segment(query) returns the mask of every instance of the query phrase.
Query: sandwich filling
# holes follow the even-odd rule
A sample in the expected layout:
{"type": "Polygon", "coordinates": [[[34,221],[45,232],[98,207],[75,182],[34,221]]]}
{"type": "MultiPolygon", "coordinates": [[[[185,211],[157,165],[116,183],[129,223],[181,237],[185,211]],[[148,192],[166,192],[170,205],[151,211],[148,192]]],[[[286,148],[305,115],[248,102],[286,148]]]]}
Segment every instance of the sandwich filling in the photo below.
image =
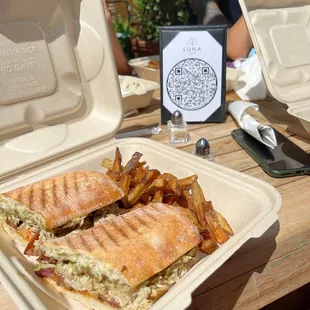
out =
{"type": "Polygon", "coordinates": [[[94,212],[121,199],[124,195],[119,186],[107,176],[105,174],[93,171],[83,170],[79,171],[73,171],[54,177],[20,187],[0,195],[0,214],[5,220],[4,227],[10,236],[22,243],[30,242],[39,237],[41,239],[48,239],[61,236],[75,230],[91,227],[92,217],[88,218],[89,213],[92,216],[94,212]]]}
{"type": "Polygon", "coordinates": [[[119,215],[122,211],[115,202],[102,209],[93,212],[87,216],[76,218],[69,222],[51,231],[47,231],[45,228],[45,221],[42,215],[33,211],[11,198],[1,195],[0,196],[0,214],[2,214],[2,219],[4,230],[8,232],[11,236],[17,234],[17,238],[22,238],[28,245],[25,254],[30,255],[35,255],[34,249],[36,240],[46,240],[64,236],[74,231],[81,231],[93,227],[98,222],[102,222],[111,214],[119,215]]]}
{"type": "Polygon", "coordinates": [[[135,289],[116,271],[103,262],[81,254],[70,255],[64,251],[60,252],[57,250],[47,248],[43,250],[45,256],[40,256],[40,263],[36,266],[35,271],[39,277],[52,279],[59,286],[82,293],[86,293],[99,300],[108,304],[115,309],[138,310],[147,309],[158,299],[167,292],[170,287],[181,279],[196,261],[197,257],[197,248],[190,251],[164,270],[145,281],[135,289]]]}

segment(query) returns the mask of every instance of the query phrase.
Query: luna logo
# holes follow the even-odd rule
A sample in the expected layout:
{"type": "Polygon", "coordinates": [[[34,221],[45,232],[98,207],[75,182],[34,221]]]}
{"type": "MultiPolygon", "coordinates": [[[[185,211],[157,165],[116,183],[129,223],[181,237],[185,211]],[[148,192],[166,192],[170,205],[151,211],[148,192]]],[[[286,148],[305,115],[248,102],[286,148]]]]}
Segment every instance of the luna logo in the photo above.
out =
{"type": "Polygon", "coordinates": [[[197,52],[200,52],[201,50],[200,45],[199,47],[198,42],[196,38],[194,37],[190,37],[187,42],[186,46],[184,47],[183,48],[183,52],[185,52],[193,54],[197,52]]]}

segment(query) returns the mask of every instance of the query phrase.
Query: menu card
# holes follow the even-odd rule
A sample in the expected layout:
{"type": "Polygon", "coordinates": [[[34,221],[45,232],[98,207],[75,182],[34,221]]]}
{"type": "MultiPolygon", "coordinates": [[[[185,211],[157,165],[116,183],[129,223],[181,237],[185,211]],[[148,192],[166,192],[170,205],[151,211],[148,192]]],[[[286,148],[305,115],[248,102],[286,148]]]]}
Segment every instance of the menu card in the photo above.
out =
{"type": "Polygon", "coordinates": [[[184,26],[160,27],[161,61],[161,109],[162,123],[165,124],[171,119],[171,115],[177,110],[181,111],[186,122],[218,123],[225,121],[226,106],[225,105],[226,83],[226,49],[227,25],[217,25],[215,26],[184,26]]]}

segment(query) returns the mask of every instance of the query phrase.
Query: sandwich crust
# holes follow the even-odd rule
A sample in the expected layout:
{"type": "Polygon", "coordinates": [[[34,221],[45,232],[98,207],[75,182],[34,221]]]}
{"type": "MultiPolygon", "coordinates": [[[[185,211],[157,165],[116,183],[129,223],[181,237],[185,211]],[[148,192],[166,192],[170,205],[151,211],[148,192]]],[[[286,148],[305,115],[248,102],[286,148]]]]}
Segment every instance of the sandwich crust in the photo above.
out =
{"type": "Polygon", "coordinates": [[[28,242],[19,234],[18,234],[16,229],[15,229],[9,225],[4,221],[2,223],[2,227],[3,229],[13,241],[19,244],[24,247],[26,247],[28,242]]]}
{"type": "Polygon", "coordinates": [[[123,194],[120,188],[104,174],[91,171],[75,171],[68,173],[21,187],[9,192],[2,194],[3,197],[11,199],[20,204],[21,207],[27,209],[32,213],[38,213],[43,217],[46,231],[50,231],[67,223],[76,218],[82,217],[100,208],[108,205],[122,198],[123,194]]]}
{"type": "Polygon", "coordinates": [[[131,288],[135,288],[145,281],[169,266],[200,243],[200,238],[199,231],[181,209],[163,204],[150,204],[144,208],[138,209],[120,216],[107,220],[102,224],[82,232],[70,234],[64,237],[43,242],[39,245],[43,254],[49,257],[57,259],[59,255],[63,259],[77,259],[77,256],[84,256],[96,263],[104,263],[107,267],[121,275],[125,281],[131,288]]]}
{"type": "Polygon", "coordinates": [[[85,305],[88,309],[105,310],[115,310],[115,308],[111,306],[106,303],[102,302],[98,299],[88,294],[83,294],[80,292],[73,290],[68,290],[61,286],[57,285],[57,283],[53,280],[49,278],[45,278],[44,280],[48,282],[55,290],[67,296],[68,297],[80,302],[85,305]]]}

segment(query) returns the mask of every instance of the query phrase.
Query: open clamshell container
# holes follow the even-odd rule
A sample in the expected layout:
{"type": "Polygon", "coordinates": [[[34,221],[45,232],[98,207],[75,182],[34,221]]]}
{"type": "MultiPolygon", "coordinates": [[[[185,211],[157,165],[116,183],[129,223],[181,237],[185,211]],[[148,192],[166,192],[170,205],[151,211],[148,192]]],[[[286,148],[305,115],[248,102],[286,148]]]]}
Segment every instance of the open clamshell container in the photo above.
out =
{"type": "Polygon", "coordinates": [[[253,43],[261,63],[263,73],[271,95],[277,100],[287,105],[289,114],[299,119],[305,130],[310,136],[310,60],[309,56],[310,46],[310,0],[279,0],[275,1],[261,0],[239,0],[253,43]]]}
{"type": "Polygon", "coordinates": [[[151,56],[136,58],[129,61],[129,65],[133,68],[138,76],[143,79],[146,80],[154,81],[155,82],[160,83],[160,70],[147,67],[150,61],[158,61],[159,63],[159,57],[160,56],[156,55],[155,56],[151,56]]]}
{"type": "MultiPolygon", "coordinates": [[[[66,1],[50,0],[0,1],[0,90],[0,193],[23,185],[77,169],[104,171],[100,164],[104,157],[113,158],[116,145],[120,148],[125,162],[136,151],[142,152],[150,167],[175,174],[179,178],[196,173],[208,199],[212,200],[216,209],[225,216],[236,234],[212,255],[201,259],[171,290],[156,302],[151,309],[185,309],[191,302],[191,293],[250,238],[261,236],[278,218],[277,213],[281,205],[281,197],[273,187],[264,182],[147,139],[129,139],[108,141],[119,129],[122,119],[122,105],[119,83],[114,64],[101,0],[66,1]]],[[[84,309],[82,305],[63,296],[34,274],[33,263],[25,258],[4,232],[0,229],[0,280],[20,308],[41,310],[48,309],[84,309]]]]}
{"type": "Polygon", "coordinates": [[[135,77],[129,76],[119,76],[119,81],[121,89],[124,113],[137,109],[140,109],[146,107],[151,103],[155,90],[159,89],[159,84],[155,82],[135,77]],[[128,83],[129,84],[133,85],[128,91],[127,87],[128,83]]]}

